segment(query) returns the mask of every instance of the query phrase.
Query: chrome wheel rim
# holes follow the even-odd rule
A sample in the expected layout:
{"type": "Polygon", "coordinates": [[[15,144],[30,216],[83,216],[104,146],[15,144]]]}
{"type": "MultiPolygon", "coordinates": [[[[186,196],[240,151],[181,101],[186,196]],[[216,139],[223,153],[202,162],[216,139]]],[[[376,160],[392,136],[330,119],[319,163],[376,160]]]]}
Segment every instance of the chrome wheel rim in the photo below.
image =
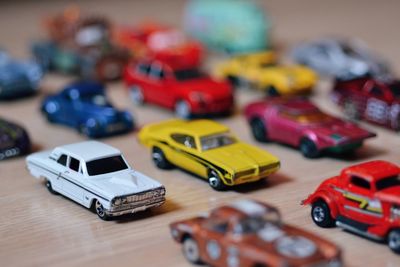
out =
{"type": "Polygon", "coordinates": [[[186,101],[180,101],[176,104],[175,109],[176,115],[181,118],[188,119],[190,115],[190,108],[186,101]]]}
{"type": "Polygon", "coordinates": [[[144,99],[143,95],[139,87],[135,86],[132,86],[130,92],[130,96],[133,103],[138,104],[142,104],[144,99]]]}
{"type": "Polygon", "coordinates": [[[199,257],[199,253],[197,245],[195,241],[191,239],[186,239],[183,246],[184,253],[186,257],[189,261],[194,262],[198,261],[199,257]]]}
{"type": "Polygon", "coordinates": [[[96,212],[100,217],[104,217],[105,215],[104,209],[102,205],[99,201],[96,201],[95,208],[96,208],[96,212]]]}
{"type": "Polygon", "coordinates": [[[389,240],[389,247],[393,249],[399,249],[400,247],[400,232],[394,231],[390,233],[388,238],[389,240]]]}
{"type": "Polygon", "coordinates": [[[322,222],[325,218],[325,213],[323,208],[319,206],[318,206],[313,209],[313,219],[318,222],[322,222]]]}
{"type": "Polygon", "coordinates": [[[157,164],[158,164],[162,161],[162,157],[160,153],[158,152],[153,152],[152,155],[153,161],[157,164]]]}

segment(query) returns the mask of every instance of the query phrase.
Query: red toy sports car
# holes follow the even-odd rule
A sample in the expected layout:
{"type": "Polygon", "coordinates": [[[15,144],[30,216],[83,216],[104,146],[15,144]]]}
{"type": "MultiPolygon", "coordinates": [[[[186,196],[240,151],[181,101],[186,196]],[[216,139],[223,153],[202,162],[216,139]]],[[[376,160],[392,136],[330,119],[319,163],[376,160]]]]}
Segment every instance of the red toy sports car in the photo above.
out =
{"type": "Polygon", "coordinates": [[[311,214],[312,219],[319,227],[330,227],[336,225],[345,229],[378,241],[386,241],[389,247],[396,253],[400,253],[400,178],[399,180],[400,169],[397,165],[384,161],[371,161],[346,168],[338,175],[324,181],[317,189],[317,190],[306,199],[302,201],[302,205],[312,205],[311,214]]]}
{"type": "Polygon", "coordinates": [[[363,119],[395,130],[400,132],[400,81],[383,82],[370,78],[361,78],[348,81],[337,81],[332,92],[332,97],[333,101],[343,108],[346,115],[353,119],[363,119]]]}
{"type": "Polygon", "coordinates": [[[139,104],[146,102],[152,103],[174,110],[177,116],[186,119],[194,115],[227,114],[232,111],[234,104],[232,89],[229,83],[217,81],[204,74],[196,68],[188,68],[179,62],[166,63],[158,60],[153,61],[142,61],[137,64],[133,64],[128,66],[125,72],[124,80],[128,88],[133,102],[139,104]]]}
{"type": "Polygon", "coordinates": [[[194,67],[198,66],[201,62],[203,54],[203,46],[198,42],[190,39],[177,29],[153,23],[144,23],[136,27],[131,27],[127,26],[116,28],[114,40],[121,46],[130,50],[135,59],[139,59],[150,58],[169,62],[178,61],[185,65],[194,67]]]}
{"type": "Polygon", "coordinates": [[[363,141],[367,138],[375,136],[375,134],[361,128],[355,124],[350,122],[344,121],[324,113],[308,100],[300,98],[291,99],[281,98],[273,98],[249,104],[245,109],[245,115],[250,125],[253,135],[256,140],[263,142],[272,140],[293,146],[298,147],[304,156],[310,158],[318,157],[324,151],[343,152],[352,151],[362,145],[363,141]]]}

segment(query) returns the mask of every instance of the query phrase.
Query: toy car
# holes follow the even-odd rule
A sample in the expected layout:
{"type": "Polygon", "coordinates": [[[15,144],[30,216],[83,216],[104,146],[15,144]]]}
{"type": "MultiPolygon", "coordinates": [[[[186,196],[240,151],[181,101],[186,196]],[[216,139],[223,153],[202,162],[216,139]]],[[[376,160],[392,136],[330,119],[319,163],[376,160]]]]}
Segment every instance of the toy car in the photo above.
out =
{"type": "Polygon", "coordinates": [[[240,0],[233,1],[229,0],[192,0],[186,5],[184,17],[184,26],[187,33],[211,48],[224,51],[231,53],[243,53],[257,51],[265,49],[270,46],[270,23],[262,8],[254,1],[240,0]]]}
{"type": "Polygon", "coordinates": [[[21,61],[13,59],[4,49],[0,49],[0,99],[9,99],[21,97],[31,95],[37,92],[39,87],[40,82],[43,75],[41,67],[36,63],[32,61],[21,61]]]}
{"type": "Polygon", "coordinates": [[[124,78],[125,83],[129,91],[132,101],[137,104],[142,104],[145,102],[153,103],[166,108],[174,110],[178,117],[186,119],[195,116],[219,114],[229,114],[233,110],[234,104],[232,89],[228,82],[214,80],[196,68],[190,67],[188,68],[179,62],[145,61],[128,66],[124,78]]]}
{"type": "Polygon", "coordinates": [[[190,39],[178,30],[170,27],[154,23],[143,23],[135,27],[123,26],[116,29],[115,32],[115,39],[117,44],[130,50],[134,58],[138,60],[148,58],[170,62],[177,61],[182,62],[187,66],[197,67],[201,63],[203,51],[202,45],[198,42],[190,39]]]}
{"type": "Polygon", "coordinates": [[[309,195],[302,203],[304,205],[312,205],[311,216],[316,225],[323,227],[330,227],[335,225],[347,230],[374,240],[382,241],[386,241],[391,249],[396,253],[400,253],[400,178],[399,180],[400,169],[397,165],[384,161],[378,160],[359,164],[343,169],[340,174],[324,181],[313,194],[309,195]]]}
{"type": "Polygon", "coordinates": [[[300,98],[290,99],[275,98],[256,102],[247,105],[244,112],[247,120],[250,125],[252,133],[256,140],[263,142],[270,141],[275,141],[290,145],[299,148],[304,157],[313,158],[320,156],[323,151],[330,151],[340,153],[352,151],[361,146],[365,139],[376,136],[374,134],[364,129],[351,122],[345,121],[322,112],[321,110],[308,100],[300,98]]]}
{"type": "Polygon", "coordinates": [[[336,245],[313,234],[282,222],[279,211],[274,207],[260,202],[249,200],[241,200],[216,208],[207,215],[175,222],[170,225],[172,237],[183,246],[183,253],[187,260],[193,263],[205,263],[211,266],[222,267],[239,266],[243,267],[266,266],[272,267],[289,266],[294,267],[307,266],[338,267],[342,266],[341,253],[336,245]]]}
{"type": "Polygon", "coordinates": [[[6,159],[12,157],[23,155],[29,152],[31,148],[31,144],[30,139],[26,131],[20,126],[14,123],[5,120],[0,118],[0,160],[6,159]]]}
{"type": "Polygon", "coordinates": [[[256,181],[265,178],[279,169],[280,165],[279,159],[267,152],[256,147],[242,142],[232,135],[226,126],[210,120],[201,120],[187,121],[176,119],[148,125],[142,128],[138,134],[139,142],[152,149],[152,159],[157,167],[163,169],[167,169],[175,165],[208,180],[210,186],[216,190],[223,190],[228,186],[232,186],[256,181]]]}
{"type": "Polygon", "coordinates": [[[71,84],[67,86],[57,94],[46,97],[42,103],[41,110],[49,122],[62,124],[76,129],[89,137],[99,137],[108,136],[129,131],[133,129],[134,125],[133,119],[129,112],[125,111],[121,111],[114,108],[107,98],[104,91],[104,86],[98,82],[88,81],[82,81],[71,84]]]}
{"type": "Polygon", "coordinates": [[[345,114],[352,119],[363,119],[395,130],[400,132],[400,81],[383,82],[375,79],[365,78],[361,78],[348,81],[337,81],[334,86],[332,93],[332,98],[334,102],[343,108],[345,114]]]}
{"type": "Polygon", "coordinates": [[[329,75],[344,80],[352,79],[364,76],[371,75],[377,78],[385,79],[389,79],[392,75],[386,62],[382,59],[370,52],[367,46],[358,40],[350,40],[348,41],[336,39],[323,39],[312,42],[301,44],[294,48],[292,52],[292,56],[298,63],[307,65],[322,74],[329,75]]]}
{"type": "Polygon", "coordinates": [[[120,78],[122,74],[125,64],[129,61],[129,52],[117,46],[110,40],[111,28],[109,21],[102,17],[90,16],[81,16],[78,11],[67,9],[64,13],[50,18],[46,22],[46,27],[50,40],[34,43],[32,47],[32,52],[34,56],[44,69],[70,74],[77,74],[87,79],[112,80],[120,78]]]}
{"type": "Polygon", "coordinates": [[[216,77],[227,78],[235,87],[244,83],[259,90],[264,91],[270,96],[284,95],[309,94],[317,81],[317,75],[312,70],[307,67],[296,65],[281,66],[276,64],[276,55],[272,52],[257,52],[259,53],[243,54],[235,56],[217,65],[215,72],[216,77]]]}
{"type": "Polygon", "coordinates": [[[36,178],[44,178],[47,189],[54,194],[61,194],[86,207],[94,210],[101,219],[107,220],[113,217],[145,210],[154,207],[162,205],[165,201],[165,189],[163,185],[147,176],[131,168],[128,164],[119,150],[106,144],[95,141],[86,141],[57,147],[52,150],[33,153],[26,158],[27,167],[31,174],[36,178]]]}

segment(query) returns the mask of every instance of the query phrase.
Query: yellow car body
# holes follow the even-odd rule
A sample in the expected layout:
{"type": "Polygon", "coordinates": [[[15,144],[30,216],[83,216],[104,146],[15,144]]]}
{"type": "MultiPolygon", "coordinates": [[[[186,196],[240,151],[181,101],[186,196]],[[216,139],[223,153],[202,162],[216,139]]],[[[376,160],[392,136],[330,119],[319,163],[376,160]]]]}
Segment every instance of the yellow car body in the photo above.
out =
{"type": "Polygon", "coordinates": [[[211,186],[215,189],[219,190],[226,186],[231,186],[256,181],[265,178],[279,169],[280,165],[279,159],[271,154],[254,146],[242,142],[232,135],[226,126],[210,120],[200,120],[188,121],[176,119],[148,125],[142,128],[138,135],[139,141],[146,146],[152,149],[152,154],[153,160],[158,167],[162,168],[167,166],[160,166],[157,157],[161,157],[154,152],[160,153],[169,164],[179,167],[195,174],[208,180],[211,186]],[[209,179],[214,179],[217,173],[220,184],[213,184],[209,179]]]}
{"type": "Polygon", "coordinates": [[[222,63],[217,64],[214,73],[216,77],[228,79],[232,82],[237,83],[243,81],[260,90],[265,91],[270,95],[290,95],[307,94],[311,92],[318,78],[317,74],[309,68],[301,65],[291,65],[287,66],[281,65],[276,65],[277,60],[274,52],[268,52],[262,52],[235,56],[222,63]]]}

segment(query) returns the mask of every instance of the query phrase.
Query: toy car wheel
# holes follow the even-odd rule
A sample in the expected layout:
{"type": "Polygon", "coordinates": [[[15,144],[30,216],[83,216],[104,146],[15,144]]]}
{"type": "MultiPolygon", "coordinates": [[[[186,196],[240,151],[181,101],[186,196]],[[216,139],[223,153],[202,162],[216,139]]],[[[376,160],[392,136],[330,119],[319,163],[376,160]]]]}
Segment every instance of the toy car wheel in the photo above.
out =
{"type": "Polygon", "coordinates": [[[102,80],[108,80],[106,81],[114,80],[118,79],[121,76],[123,68],[123,64],[121,60],[110,58],[103,58],[97,65],[97,73],[98,77],[102,80]]]}
{"type": "Polygon", "coordinates": [[[250,124],[253,136],[257,141],[262,142],[267,142],[268,140],[267,134],[267,130],[265,125],[263,121],[259,118],[255,118],[251,120],[250,124]]]}
{"type": "Polygon", "coordinates": [[[280,96],[280,94],[277,89],[274,86],[270,85],[272,86],[268,86],[266,89],[266,93],[268,97],[273,97],[280,96]]]}
{"type": "Polygon", "coordinates": [[[352,101],[350,100],[346,100],[344,103],[344,112],[346,116],[352,120],[356,120],[360,119],[360,115],[356,104],[352,101]]]}
{"type": "Polygon", "coordinates": [[[190,104],[187,102],[183,100],[179,100],[175,105],[175,110],[176,116],[181,118],[184,119],[189,119],[191,115],[191,111],[190,104]]]}
{"type": "Polygon", "coordinates": [[[331,216],[329,207],[324,201],[320,200],[313,203],[311,211],[311,217],[315,224],[321,227],[326,228],[334,226],[334,220],[331,216]]]}
{"type": "Polygon", "coordinates": [[[208,176],[208,181],[210,186],[215,190],[220,191],[226,188],[225,184],[223,182],[216,171],[214,170],[210,170],[208,176]]]}
{"type": "Polygon", "coordinates": [[[91,136],[88,126],[85,124],[81,124],[79,127],[79,132],[89,137],[91,136]]]}
{"type": "Polygon", "coordinates": [[[110,218],[106,213],[104,208],[102,204],[97,200],[94,201],[96,201],[95,204],[95,209],[96,213],[100,219],[105,220],[109,220],[110,218]]]}
{"type": "Polygon", "coordinates": [[[391,250],[398,254],[400,254],[400,231],[399,229],[395,229],[391,231],[390,232],[387,239],[388,245],[391,250]]]}
{"type": "Polygon", "coordinates": [[[51,183],[47,178],[45,181],[45,185],[48,190],[51,194],[57,195],[58,193],[55,191],[54,190],[52,187],[51,183]]]}
{"type": "Polygon", "coordinates": [[[129,91],[130,97],[131,99],[134,104],[138,105],[142,105],[144,102],[144,98],[142,90],[139,86],[135,85],[134,85],[130,87],[130,93],[129,91]]]}
{"type": "Polygon", "coordinates": [[[182,249],[183,249],[183,253],[185,257],[188,261],[192,263],[197,264],[201,263],[201,261],[199,249],[197,242],[192,238],[190,237],[188,237],[184,239],[182,249]]]}
{"type": "Polygon", "coordinates": [[[159,148],[158,147],[154,147],[152,151],[152,158],[154,163],[158,168],[163,169],[170,169],[172,166],[173,165],[169,162],[165,156],[164,152],[159,148]]]}
{"type": "Polygon", "coordinates": [[[309,158],[317,158],[320,154],[320,152],[317,147],[313,141],[307,138],[303,138],[300,143],[300,150],[304,157],[309,158]]]}

